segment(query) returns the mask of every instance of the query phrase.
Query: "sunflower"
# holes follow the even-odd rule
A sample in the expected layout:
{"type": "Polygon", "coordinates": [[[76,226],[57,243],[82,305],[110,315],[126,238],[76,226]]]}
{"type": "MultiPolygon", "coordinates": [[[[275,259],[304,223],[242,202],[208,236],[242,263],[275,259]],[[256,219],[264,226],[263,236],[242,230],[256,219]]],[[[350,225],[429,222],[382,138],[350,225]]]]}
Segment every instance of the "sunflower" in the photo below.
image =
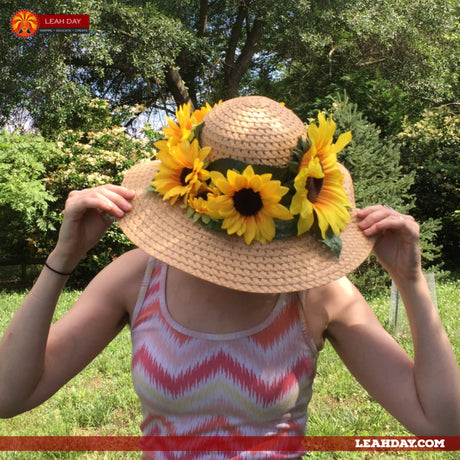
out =
{"type": "Polygon", "coordinates": [[[202,183],[200,187],[196,192],[196,194],[191,194],[188,199],[188,206],[196,212],[201,215],[208,215],[208,207],[209,201],[218,196],[219,196],[219,192],[217,188],[212,186],[207,185],[206,183],[202,183]]]}
{"type": "Polygon", "coordinates": [[[336,155],[351,142],[352,136],[350,131],[347,132],[340,135],[335,143],[333,143],[333,138],[336,128],[336,124],[331,116],[328,120],[322,112],[318,112],[318,118],[319,126],[313,123],[308,126],[308,137],[312,144],[311,148],[314,148],[317,153],[324,168],[328,168],[327,159],[331,160],[335,165],[337,161],[336,155]]]}
{"type": "Polygon", "coordinates": [[[208,197],[209,201],[207,207],[208,215],[215,219],[223,219],[222,228],[226,230],[228,234],[236,234],[244,237],[246,243],[250,244],[254,239],[263,243],[273,240],[275,233],[275,227],[274,218],[285,220],[293,219],[291,213],[283,206],[279,202],[289,189],[281,185],[280,181],[271,179],[273,175],[269,174],[256,175],[251,165],[247,166],[242,174],[232,170],[227,170],[227,177],[216,171],[211,172],[211,180],[223,195],[214,198],[208,197]]]}
{"type": "MultiPolygon", "coordinates": [[[[292,199],[290,207],[290,212],[294,215],[299,215],[298,226],[298,233],[299,235],[309,230],[313,224],[314,220],[314,216],[312,198],[308,199],[314,189],[314,179],[321,181],[325,177],[318,157],[316,157],[311,159],[308,166],[301,169],[294,181],[294,187],[296,192],[292,199]],[[311,190],[308,184],[309,180],[312,185],[311,190]],[[313,182],[310,178],[313,178],[313,182]]],[[[321,184],[321,182],[316,182],[316,184],[321,184]]]]}
{"type": "Polygon", "coordinates": [[[206,159],[210,151],[209,147],[200,148],[196,139],[190,143],[187,139],[183,141],[171,148],[170,153],[162,150],[158,154],[158,158],[162,160],[151,184],[156,191],[162,195],[164,200],[170,199],[173,205],[179,197],[184,197],[184,202],[187,201],[190,195],[196,195],[205,181],[209,179],[210,174],[206,169],[207,163],[206,159]]]}
{"type": "Polygon", "coordinates": [[[298,235],[310,229],[313,223],[313,212],[316,216],[323,240],[329,227],[336,236],[345,228],[345,223],[350,221],[349,209],[350,205],[348,198],[342,186],[343,180],[343,175],[340,171],[337,161],[337,155],[351,140],[351,133],[349,132],[340,135],[335,144],[333,141],[336,125],[331,116],[328,121],[321,111],[318,115],[318,126],[313,123],[308,126],[308,138],[312,144],[301,160],[298,174],[294,182],[296,193],[293,198],[290,209],[293,214],[299,214],[298,229],[298,235]],[[322,172],[322,176],[319,175],[318,162],[322,172]]]}
{"type": "Polygon", "coordinates": [[[204,117],[212,108],[208,103],[200,109],[196,110],[191,114],[191,102],[181,105],[176,111],[177,123],[167,116],[166,119],[168,123],[168,126],[162,128],[167,140],[161,140],[156,142],[155,145],[160,151],[169,150],[184,140],[188,140],[192,132],[193,128],[202,123],[204,117]]]}

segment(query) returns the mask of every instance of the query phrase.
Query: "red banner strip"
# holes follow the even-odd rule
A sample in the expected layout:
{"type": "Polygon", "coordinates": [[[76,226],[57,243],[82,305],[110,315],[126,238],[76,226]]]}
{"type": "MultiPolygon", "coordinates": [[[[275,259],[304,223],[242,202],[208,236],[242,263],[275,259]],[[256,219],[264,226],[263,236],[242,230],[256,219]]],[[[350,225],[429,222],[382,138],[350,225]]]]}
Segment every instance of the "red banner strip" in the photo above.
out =
{"type": "Polygon", "coordinates": [[[308,451],[460,451],[460,437],[377,437],[313,436],[302,437],[290,436],[266,436],[262,437],[224,436],[151,436],[144,437],[136,436],[0,436],[0,451],[118,451],[122,452],[133,451],[199,451],[203,452],[218,451],[224,452],[237,451],[250,451],[257,452],[264,451],[295,452],[300,455],[308,451]]]}
{"type": "Polygon", "coordinates": [[[47,15],[39,14],[37,16],[39,24],[39,29],[49,29],[72,28],[77,28],[81,29],[85,28],[89,28],[90,24],[90,15],[70,14],[55,14],[47,15]]]}

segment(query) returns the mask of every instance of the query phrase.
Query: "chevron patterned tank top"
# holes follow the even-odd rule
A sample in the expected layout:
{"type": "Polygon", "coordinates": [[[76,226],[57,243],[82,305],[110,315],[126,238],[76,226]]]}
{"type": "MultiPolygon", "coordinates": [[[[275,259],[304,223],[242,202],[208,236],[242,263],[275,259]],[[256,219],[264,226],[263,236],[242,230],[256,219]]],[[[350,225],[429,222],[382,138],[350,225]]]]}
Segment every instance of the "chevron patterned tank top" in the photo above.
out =
{"type": "MultiPolygon", "coordinates": [[[[132,350],[132,377],[135,390],[140,398],[143,417],[141,429],[144,436],[302,436],[306,433],[307,407],[311,397],[317,354],[316,347],[307,332],[297,293],[281,294],[275,307],[265,320],[253,328],[235,333],[213,334],[190,330],[177,323],[168,312],[165,296],[167,265],[150,257],[137,303],[131,319],[132,350]]],[[[249,453],[201,453],[196,456],[192,453],[164,452],[144,452],[143,458],[198,459],[299,458],[299,453],[281,452],[249,453]]]]}

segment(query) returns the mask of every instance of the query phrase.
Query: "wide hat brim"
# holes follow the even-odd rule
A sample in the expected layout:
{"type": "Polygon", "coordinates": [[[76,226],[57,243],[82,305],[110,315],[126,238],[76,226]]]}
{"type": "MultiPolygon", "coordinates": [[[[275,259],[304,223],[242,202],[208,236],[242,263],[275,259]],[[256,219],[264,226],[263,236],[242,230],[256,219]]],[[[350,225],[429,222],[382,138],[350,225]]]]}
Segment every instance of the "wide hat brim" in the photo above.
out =
{"type": "MultiPolygon", "coordinates": [[[[119,225],[127,237],[138,247],[150,255],[189,274],[221,286],[242,291],[260,293],[275,293],[299,291],[327,284],[348,274],[359,266],[368,257],[373,245],[373,239],[366,238],[359,228],[355,208],[350,212],[351,220],[340,234],[342,242],[342,250],[339,258],[324,244],[308,233],[302,235],[279,239],[263,244],[256,241],[247,246],[243,238],[206,228],[186,215],[186,211],[178,204],[172,205],[148,189],[159,163],[153,161],[140,163],[129,170],[126,174],[122,185],[136,192],[132,210],[119,220],[119,225]]],[[[351,179],[347,172],[344,182],[344,187],[354,205],[353,189],[351,179]]]]}

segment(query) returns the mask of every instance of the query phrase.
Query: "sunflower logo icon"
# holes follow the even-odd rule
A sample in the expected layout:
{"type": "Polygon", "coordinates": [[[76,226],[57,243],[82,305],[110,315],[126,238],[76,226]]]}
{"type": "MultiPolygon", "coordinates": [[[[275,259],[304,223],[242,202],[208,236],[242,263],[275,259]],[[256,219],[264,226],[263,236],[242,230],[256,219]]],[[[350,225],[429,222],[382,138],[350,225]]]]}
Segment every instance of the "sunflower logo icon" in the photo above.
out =
{"type": "Polygon", "coordinates": [[[38,29],[39,23],[37,16],[31,11],[27,10],[22,10],[15,13],[11,19],[10,25],[13,32],[18,36],[22,38],[28,38],[34,35],[38,29]]]}

